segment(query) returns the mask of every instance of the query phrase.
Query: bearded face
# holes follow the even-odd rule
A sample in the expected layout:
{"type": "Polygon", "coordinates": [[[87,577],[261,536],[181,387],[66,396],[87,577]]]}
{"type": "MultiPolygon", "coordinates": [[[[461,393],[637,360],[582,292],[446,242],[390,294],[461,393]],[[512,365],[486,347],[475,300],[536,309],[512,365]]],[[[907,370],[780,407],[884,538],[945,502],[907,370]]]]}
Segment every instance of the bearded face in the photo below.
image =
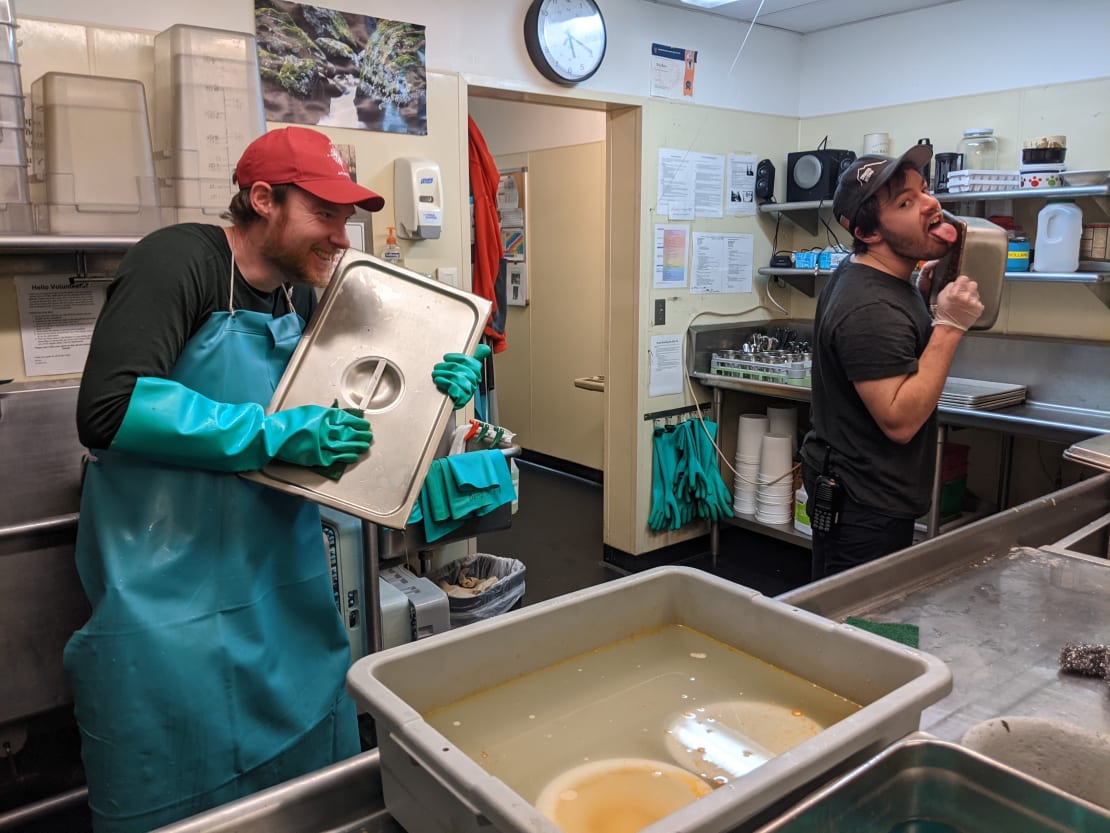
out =
{"type": "Polygon", "coordinates": [[[290,281],[318,288],[325,287],[329,282],[337,261],[349,244],[345,227],[346,222],[353,212],[353,208],[325,202],[299,189],[291,189],[285,202],[278,207],[271,219],[260,247],[261,254],[290,281]]]}

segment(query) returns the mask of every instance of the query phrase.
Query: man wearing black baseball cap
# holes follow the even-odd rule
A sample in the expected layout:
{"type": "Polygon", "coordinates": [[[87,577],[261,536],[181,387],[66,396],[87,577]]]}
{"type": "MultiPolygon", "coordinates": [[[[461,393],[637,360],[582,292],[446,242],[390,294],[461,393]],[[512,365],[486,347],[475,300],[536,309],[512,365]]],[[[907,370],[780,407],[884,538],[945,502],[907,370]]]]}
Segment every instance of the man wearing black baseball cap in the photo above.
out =
{"type": "Polygon", "coordinates": [[[929,510],[936,437],[936,407],[960,339],[983,311],[975,282],[962,275],[939,293],[935,318],[931,316],[925,301],[932,268],[924,268],[917,286],[912,280],[917,262],[939,259],[958,239],[955,227],[944,221],[939,202],[929,193],[921,171],[933,155],[927,146],[916,145],[897,158],[874,155],[861,156],[841,177],[832,202],[835,219],[853,235],[853,254],[839,265],[822,290],[815,315],[811,429],[800,450],[811,518],[824,516],[833,520],[824,531],[815,521],[813,535],[813,576],[814,580],[862,564],[912,544],[914,520],[929,510]]]}

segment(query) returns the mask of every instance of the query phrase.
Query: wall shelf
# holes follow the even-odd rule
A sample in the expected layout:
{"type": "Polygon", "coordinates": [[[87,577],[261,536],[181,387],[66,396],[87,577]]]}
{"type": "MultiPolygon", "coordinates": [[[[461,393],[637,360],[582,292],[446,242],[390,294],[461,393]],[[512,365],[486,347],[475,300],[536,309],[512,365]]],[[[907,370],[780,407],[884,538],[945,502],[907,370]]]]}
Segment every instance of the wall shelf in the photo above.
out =
{"type": "Polygon", "coordinates": [[[129,248],[139,241],[140,237],[120,236],[13,235],[0,234],[0,276],[70,275],[77,280],[108,280],[114,277],[123,256],[129,248]]]}
{"type": "MultiPolygon", "coordinates": [[[[1066,186],[1054,188],[1016,189],[1001,191],[982,191],[933,194],[942,203],[979,202],[1008,199],[1095,198],[1106,211],[1110,209],[1110,183],[1100,185],[1086,186],[1066,186]]],[[[822,210],[832,211],[832,198],[825,200],[778,203],[769,201],[760,205],[758,212],[786,216],[797,225],[812,235],[816,235],[819,228],[819,215],[822,210]]]]}
{"type": "MultiPolygon", "coordinates": [[[[942,204],[1015,199],[1092,198],[1110,214],[1110,182],[1102,185],[972,192],[934,194],[942,204]]],[[[1005,272],[1006,281],[1040,283],[1066,283],[1087,285],[1103,305],[1110,307],[1110,263],[1086,262],[1083,271],[1069,273],[1005,272]]],[[[813,235],[817,235],[820,210],[831,209],[831,200],[784,203],[764,203],[759,206],[759,212],[787,216],[800,227],[813,235]]],[[[781,285],[789,286],[811,298],[817,295],[817,278],[831,274],[831,270],[822,270],[762,267],[757,274],[776,279],[781,285]]]]}
{"type": "MultiPolygon", "coordinates": [[[[1005,280],[1013,282],[1040,283],[1064,283],[1085,284],[1096,290],[1110,286],[1110,263],[1106,263],[1104,271],[1088,271],[1069,273],[1043,272],[1005,272],[1005,280]]],[[[789,286],[810,297],[815,297],[817,290],[817,278],[822,278],[832,274],[831,270],[794,269],[773,267],[762,267],[757,270],[760,275],[777,279],[781,286],[789,286]]]]}

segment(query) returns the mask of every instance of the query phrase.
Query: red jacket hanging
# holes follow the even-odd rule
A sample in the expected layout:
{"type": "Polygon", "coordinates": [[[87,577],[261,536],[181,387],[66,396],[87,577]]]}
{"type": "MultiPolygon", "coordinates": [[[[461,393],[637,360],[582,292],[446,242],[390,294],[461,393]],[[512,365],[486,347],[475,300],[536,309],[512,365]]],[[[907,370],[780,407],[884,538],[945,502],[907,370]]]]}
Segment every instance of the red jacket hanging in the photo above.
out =
{"type": "MultiPolygon", "coordinates": [[[[497,203],[500,173],[483,137],[474,120],[468,117],[470,186],[474,203],[474,223],[475,237],[472,272],[474,293],[491,301],[493,305],[492,321],[505,301],[498,302],[496,286],[503,263],[503,249],[497,203]]],[[[494,353],[502,352],[508,346],[504,332],[496,330],[491,323],[487,323],[485,333],[494,353]]]]}

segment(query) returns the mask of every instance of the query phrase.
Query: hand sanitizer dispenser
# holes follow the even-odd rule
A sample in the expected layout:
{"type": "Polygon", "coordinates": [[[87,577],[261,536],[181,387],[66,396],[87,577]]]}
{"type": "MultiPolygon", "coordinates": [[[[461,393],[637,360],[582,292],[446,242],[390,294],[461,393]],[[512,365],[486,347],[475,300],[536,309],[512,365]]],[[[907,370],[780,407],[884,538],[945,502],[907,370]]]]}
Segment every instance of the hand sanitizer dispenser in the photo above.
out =
{"type": "Polygon", "coordinates": [[[398,158],[395,162],[395,184],[394,197],[398,236],[407,239],[436,239],[440,237],[442,220],[442,208],[443,204],[440,169],[437,163],[430,160],[418,158],[398,158]]]}

